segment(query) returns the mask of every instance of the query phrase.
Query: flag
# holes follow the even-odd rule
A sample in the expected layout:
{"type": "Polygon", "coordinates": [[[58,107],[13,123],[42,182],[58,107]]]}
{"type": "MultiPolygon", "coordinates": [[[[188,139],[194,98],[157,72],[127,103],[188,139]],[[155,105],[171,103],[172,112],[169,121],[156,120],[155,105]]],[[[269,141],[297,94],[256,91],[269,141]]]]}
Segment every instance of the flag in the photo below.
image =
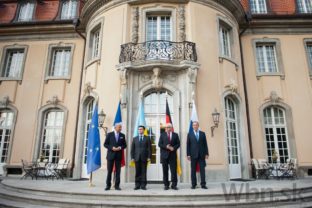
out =
{"type": "MultiPolygon", "coordinates": [[[[138,130],[139,126],[144,126],[145,128],[144,135],[146,136],[148,135],[148,131],[147,130],[145,118],[144,107],[142,100],[141,99],[139,106],[138,114],[137,117],[134,129],[133,137],[135,137],[139,135],[138,130]]],[[[131,161],[129,166],[131,167],[135,167],[135,162],[131,161]]]]}
{"type": "MultiPolygon", "coordinates": [[[[113,126],[115,126],[117,124],[122,124],[121,108],[121,104],[119,101],[118,105],[117,110],[115,117],[113,126]]],[[[124,149],[121,150],[122,152],[121,167],[124,167],[125,165],[125,160],[124,149]]],[[[113,170],[115,173],[116,169],[115,166],[114,164],[113,170]]]]}
{"type": "MultiPolygon", "coordinates": [[[[173,126],[172,120],[171,118],[170,111],[167,99],[166,100],[166,124],[169,123],[173,126]]],[[[180,177],[182,175],[182,171],[181,166],[178,155],[177,156],[177,173],[180,177]]],[[[174,129],[172,126],[172,131],[174,131],[174,129]]]]}
{"type": "Polygon", "coordinates": [[[95,105],[91,123],[88,132],[88,136],[87,155],[87,173],[89,174],[101,167],[101,157],[100,140],[100,136],[98,126],[98,107],[99,106],[95,105]]]}
{"type": "MultiPolygon", "coordinates": [[[[197,113],[196,106],[194,100],[193,100],[192,104],[193,108],[192,106],[192,112],[190,120],[189,130],[188,134],[189,132],[189,134],[193,132],[194,130],[192,126],[194,121],[198,121],[197,122],[199,121],[197,113]]],[[[200,171],[199,164],[198,162],[196,165],[196,172],[199,172],[200,171]]]]}

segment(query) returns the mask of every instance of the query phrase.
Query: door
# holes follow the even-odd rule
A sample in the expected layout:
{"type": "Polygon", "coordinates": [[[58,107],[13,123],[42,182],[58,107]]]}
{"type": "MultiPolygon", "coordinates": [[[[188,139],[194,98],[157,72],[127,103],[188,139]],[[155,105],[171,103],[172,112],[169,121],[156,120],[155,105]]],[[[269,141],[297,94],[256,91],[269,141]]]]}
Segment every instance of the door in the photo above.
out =
{"type": "Polygon", "coordinates": [[[8,154],[10,143],[10,139],[12,130],[13,120],[13,112],[3,111],[5,112],[0,112],[0,175],[3,175],[3,166],[7,163],[8,159],[8,154]]]}
{"type": "MultiPolygon", "coordinates": [[[[147,169],[147,179],[150,181],[162,181],[162,167],[160,161],[160,148],[158,147],[158,143],[161,132],[162,134],[165,130],[166,114],[166,93],[163,91],[159,92],[154,92],[149,94],[144,98],[144,102],[145,116],[148,134],[152,142],[152,152],[151,163],[147,169]]],[[[173,101],[172,96],[168,95],[167,97],[170,110],[172,119],[174,114],[173,109],[173,101]]]]}
{"type": "Polygon", "coordinates": [[[238,126],[239,126],[238,122],[237,105],[234,100],[228,97],[226,98],[225,99],[225,106],[226,128],[227,145],[228,153],[228,159],[229,167],[230,179],[241,178],[241,166],[240,157],[239,130],[238,126]]]}
{"type": "Polygon", "coordinates": [[[90,125],[92,118],[93,113],[94,105],[95,104],[94,99],[92,99],[88,101],[85,107],[86,109],[84,117],[85,115],[84,137],[83,150],[82,160],[82,163],[81,178],[89,178],[89,176],[87,173],[87,164],[86,166],[87,159],[87,155],[88,137],[88,133],[90,126],[90,125]]]}

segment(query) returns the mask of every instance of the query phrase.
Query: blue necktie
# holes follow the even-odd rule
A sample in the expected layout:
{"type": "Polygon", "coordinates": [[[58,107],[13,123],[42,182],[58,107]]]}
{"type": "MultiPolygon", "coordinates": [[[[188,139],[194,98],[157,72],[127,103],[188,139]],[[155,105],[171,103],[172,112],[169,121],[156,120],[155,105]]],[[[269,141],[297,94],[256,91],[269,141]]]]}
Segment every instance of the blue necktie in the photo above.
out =
{"type": "Polygon", "coordinates": [[[117,143],[119,138],[119,133],[116,133],[116,137],[115,135],[116,139],[115,137],[117,143]]]}
{"type": "Polygon", "coordinates": [[[198,142],[199,140],[199,134],[200,133],[196,132],[196,138],[198,142]]]}

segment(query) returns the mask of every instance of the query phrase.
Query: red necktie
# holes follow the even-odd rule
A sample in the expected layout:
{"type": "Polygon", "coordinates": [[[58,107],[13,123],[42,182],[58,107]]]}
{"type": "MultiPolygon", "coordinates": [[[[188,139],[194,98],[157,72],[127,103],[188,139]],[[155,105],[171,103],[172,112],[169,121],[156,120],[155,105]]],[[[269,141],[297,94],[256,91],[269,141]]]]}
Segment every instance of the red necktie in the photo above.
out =
{"type": "Polygon", "coordinates": [[[168,133],[168,137],[169,143],[171,142],[170,133],[168,133]]]}

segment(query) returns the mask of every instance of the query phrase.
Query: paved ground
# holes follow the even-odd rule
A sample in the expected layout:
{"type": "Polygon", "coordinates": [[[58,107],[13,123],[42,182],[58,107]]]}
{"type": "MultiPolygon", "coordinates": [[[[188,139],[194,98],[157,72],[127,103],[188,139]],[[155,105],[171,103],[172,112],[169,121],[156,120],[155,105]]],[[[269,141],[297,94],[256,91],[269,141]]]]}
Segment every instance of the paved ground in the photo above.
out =
{"type": "Polygon", "coordinates": [[[90,187],[88,181],[57,180],[52,181],[52,180],[41,179],[35,180],[28,179],[24,180],[20,180],[19,177],[5,177],[1,183],[14,187],[47,191],[58,192],[72,193],[105,194],[129,194],[131,195],[136,194],[140,195],[144,194],[151,195],[166,194],[181,195],[185,194],[198,195],[203,194],[207,195],[221,194],[225,194],[230,192],[235,193],[264,192],[295,189],[308,187],[312,187],[312,179],[288,180],[276,180],[272,179],[268,180],[259,180],[242,182],[240,181],[211,182],[207,183],[208,190],[204,190],[198,187],[198,188],[194,190],[190,189],[190,184],[178,184],[179,191],[171,190],[165,191],[162,184],[148,184],[146,191],[141,190],[133,191],[134,185],[133,183],[127,183],[121,184],[122,191],[117,191],[112,188],[110,191],[104,191],[105,186],[105,182],[94,182],[95,187],[90,187]]]}

